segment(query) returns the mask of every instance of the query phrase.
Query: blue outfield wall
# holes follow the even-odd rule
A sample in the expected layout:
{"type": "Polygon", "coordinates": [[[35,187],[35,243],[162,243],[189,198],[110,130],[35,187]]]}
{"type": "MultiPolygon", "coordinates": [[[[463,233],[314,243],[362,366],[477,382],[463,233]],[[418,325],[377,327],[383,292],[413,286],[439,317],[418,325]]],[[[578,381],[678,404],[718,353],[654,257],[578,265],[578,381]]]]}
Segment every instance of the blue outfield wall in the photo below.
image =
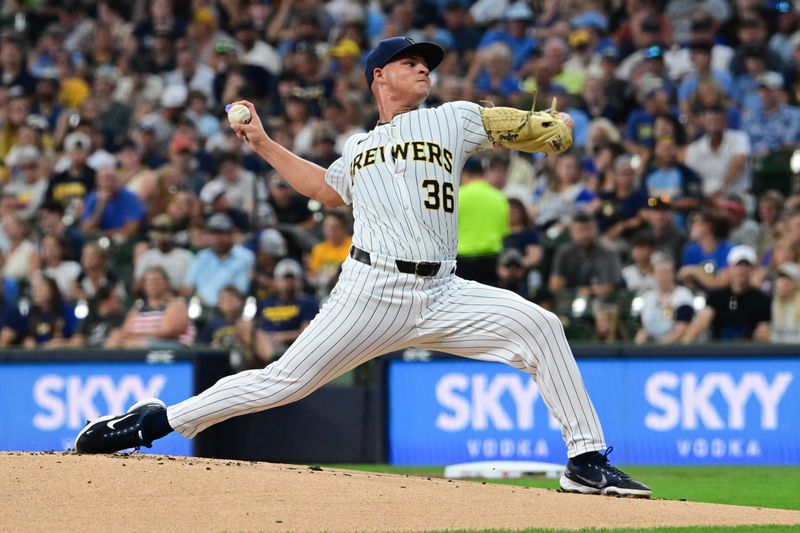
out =
{"type": "MultiPolygon", "coordinates": [[[[161,364],[131,361],[125,362],[41,362],[12,362],[0,364],[0,450],[31,451],[59,451],[71,448],[75,437],[87,420],[103,415],[121,413],[138,400],[147,397],[159,397],[168,404],[182,400],[192,395],[194,387],[193,363],[189,361],[177,361],[161,364]]],[[[175,433],[155,443],[152,449],[141,449],[147,453],[192,455],[192,442],[175,433]]]]}
{"type": "MultiPolygon", "coordinates": [[[[666,465],[800,465],[800,357],[743,357],[727,358],[698,356],[693,358],[677,357],[587,358],[578,360],[584,381],[600,417],[608,444],[614,446],[613,461],[619,464],[666,465]]],[[[566,461],[566,450],[559,428],[547,410],[536,386],[528,375],[501,364],[455,359],[439,359],[421,362],[389,361],[387,370],[388,462],[398,465],[437,465],[486,460],[530,460],[560,463],[566,461]]]]}

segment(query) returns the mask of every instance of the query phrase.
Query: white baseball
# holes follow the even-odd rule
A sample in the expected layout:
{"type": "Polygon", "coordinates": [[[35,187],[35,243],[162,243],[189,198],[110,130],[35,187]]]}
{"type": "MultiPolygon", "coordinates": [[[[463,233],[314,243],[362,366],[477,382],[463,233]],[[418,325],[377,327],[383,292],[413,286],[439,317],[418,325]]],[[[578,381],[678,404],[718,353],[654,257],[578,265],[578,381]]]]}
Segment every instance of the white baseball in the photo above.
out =
{"type": "Polygon", "coordinates": [[[249,109],[245,105],[241,104],[233,104],[230,108],[227,114],[228,119],[231,124],[235,123],[248,124],[251,120],[251,114],[249,109]]]}

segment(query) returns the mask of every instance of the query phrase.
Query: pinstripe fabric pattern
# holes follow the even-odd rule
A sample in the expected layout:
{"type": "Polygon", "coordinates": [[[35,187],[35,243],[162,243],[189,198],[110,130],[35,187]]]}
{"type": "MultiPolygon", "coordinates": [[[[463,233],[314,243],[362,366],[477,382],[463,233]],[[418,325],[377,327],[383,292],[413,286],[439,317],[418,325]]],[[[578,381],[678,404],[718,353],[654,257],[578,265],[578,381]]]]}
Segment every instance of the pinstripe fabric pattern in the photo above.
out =
{"type": "Polygon", "coordinates": [[[355,211],[354,246],[370,252],[372,266],[348,258],[334,292],[314,320],[279,360],[260,370],[251,370],[224,378],[199,395],[167,408],[171,426],[189,439],[207,427],[235,416],[263,410],[297,401],[338,376],[381,354],[416,346],[486,361],[498,361],[529,373],[536,381],[543,399],[561,427],[569,457],[606,448],[600,424],[585,388],[558,317],[511,292],[461,279],[453,274],[457,245],[456,234],[458,179],[465,160],[471,153],[487,146],[488,141],[480,120],[480,106],[466,102],[454,102],[437,108],[412,111],[395,116],[389,123],[348,139],[342,157],[328,169],[325,179],[355,211]],[[443,262],[436,276],[424,277],[397,272],[394,259],[443,262]],[[441,193],[452,193],[451,204],[441,193]],[[433,189],[441,195],[432,199],[433,189]]]}
{"type": "Polygon", "coordinates": [[[355,218],[353,242],[357,247],[391,257],[416,261],[455,260],[457,244],[457,201],[453,212],[425,207],[428,192],[421,184],[425,179],[435,179],[443,187],[446,182],[457,196],[461,168],[470,154],[491,144],[483,129],[480,117],[480,105],[468,102],[454,102],[432,109],[421,109],[396,115],[389,123],[378,126],[370,132],[352,136],[346,143],[342,157],[333,163],[326,174],[326,182],[338,192],[345,202],[352,203],[355,218]],[[391,157],[391,148],[415,141],[426,144],[422,153],[428,156],[425,161],[414,159],[411,146],[407,157],[391,157]],[[376,153],[376,162],[351,172],[352,161],[360,154],[383,147],[384,156],[376,153]],[[437,159],[431,156],[429,143],[453,154],[450,165],[437,164],[437,159]]]}
{"type": "MultiPolygon", "coordinates": [[[[460,279],[443,267],[437,277],[423,278],[368,266],[348,258],[337,286],[317,317],[282,357],[262,370],[249,370],[223,379],[201,394],[168,408],[169,423],[180,433],[191,438],[207,427],[232,417],[284,405],[301,399],[331,380],[369,360],[386,353],[416,346],[481,360],[502,362],[531,374],[539,386],[542,397],[560,425],[570,457],[589,451],[598,451],[606,448],[598,418],[586,392],[559,319],[553,314],[511,292],[460,279]]],[[[389,261],[376,258],[379,263],[389,265],[389,261]]]]}

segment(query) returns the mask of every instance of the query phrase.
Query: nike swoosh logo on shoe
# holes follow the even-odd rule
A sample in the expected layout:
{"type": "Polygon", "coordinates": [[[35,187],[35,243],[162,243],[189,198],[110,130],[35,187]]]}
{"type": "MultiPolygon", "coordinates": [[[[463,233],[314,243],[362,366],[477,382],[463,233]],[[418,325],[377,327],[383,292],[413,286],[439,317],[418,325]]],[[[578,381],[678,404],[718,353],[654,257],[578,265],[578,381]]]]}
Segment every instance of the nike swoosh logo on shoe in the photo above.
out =
{"type": "Polygon", "coordinates": [[[131,413],[121,418],[107,422],[108,429],[109,428],[113,430],[115,429],[115,424],[133,416],[134,416],[138,413],[131,413]]]}
{"type": "Polygon", "coordinates": [[[596,482],[583,477],[576,473],[572,472],[572,475],[579,481],[583,483],[588,486],[599,488],[605,487],[608,483],[605,474],[601,474],[601,478],[599,482],[596,482]]]}

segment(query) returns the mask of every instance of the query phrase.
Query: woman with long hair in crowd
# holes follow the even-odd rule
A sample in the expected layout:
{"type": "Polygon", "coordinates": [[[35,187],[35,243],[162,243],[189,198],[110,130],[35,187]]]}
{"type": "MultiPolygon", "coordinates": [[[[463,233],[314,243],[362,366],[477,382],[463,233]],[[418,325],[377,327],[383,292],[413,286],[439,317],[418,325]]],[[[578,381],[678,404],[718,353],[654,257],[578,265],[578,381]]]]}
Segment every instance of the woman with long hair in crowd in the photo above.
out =
{"type": "Polygon", "coordinates": [[[75,324],[75,318],[71,306],[65,305],[56,281],[52,278],[45,275],[38,275],[33,277],[31,287],[31,306],[28,314],[27,327],[27,333],[22,344],[27,348],[40,347],[61,347],[72,335],[75,324]]]}
{"type": "Polygon", "coordinates": [[[73,300],[83,299],[88,300],[92,298],[100,287],[105,286],[113,286],[118,285],[118,278],[108,266],[108,260],[106,252],[98,243],[90,242],[83,247],[80,263],[82,269],[72,285],[70,295],[73,300]]]}
{"type": "Polygon", "coordinates": [[[77,262],[66,259],[68,245],[64,237],[52,234],[45,234],[42,238],[40,244],[39,255],[34,258],[33,270],[38,271],[55,280],[62,296],[67,300],[70,296],[70,292],[74,282],[80,274],[81,266],[77,262]]]}
{"type": "Polygon", "coordinates": [[[109,338],[106,345],[112,347],[176,348],[189,345],[193,342],[196,332],[195,328],[188,316],[188,309],[184,299],[177,296],[170,286],[168,277],[165,271],[158,267],[151,267],[144,275],[144,298],[135,304],[129,313],[122,327],[115,331],[109,338]]]}

